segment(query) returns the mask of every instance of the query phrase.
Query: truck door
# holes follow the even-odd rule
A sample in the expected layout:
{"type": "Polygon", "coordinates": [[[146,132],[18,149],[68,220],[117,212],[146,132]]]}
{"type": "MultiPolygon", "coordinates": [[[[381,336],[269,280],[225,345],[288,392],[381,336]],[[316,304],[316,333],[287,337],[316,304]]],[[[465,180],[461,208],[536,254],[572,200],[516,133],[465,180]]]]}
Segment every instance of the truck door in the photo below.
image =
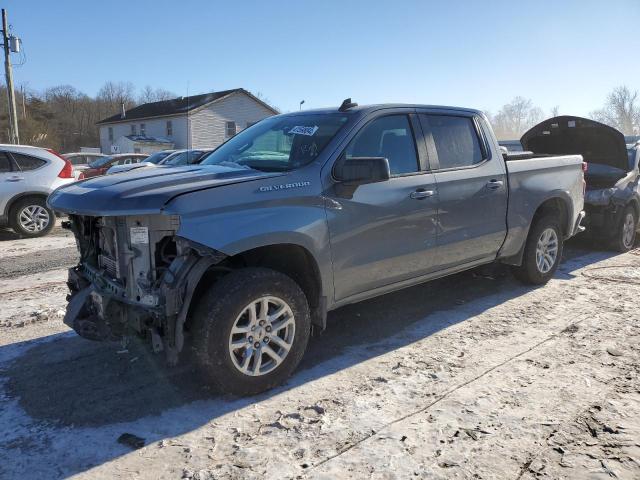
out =
{"type": "Polygon", "coordinates": [[[475,261],[495,257],[505,238],[508,195],[506,171],[503,160],[494,155],[480,126],[481,120],[472,114],[419,114],[433,167],[439,195],[437,245],[437,255],[440,270],[475,261]]]}
{"type": "Polygon", "coordinates": [[[350,198],[330,189],[327,212],[334,272],[335,298],[339,300],[363,292],[393,284],[432,271],[435,263],[431,252],[436,246],[436,234],[437,194],[434,175],[425,168],[426,148],[422,149],[419,156],[414,133],[418,135],[423,146],[420,128],[416,117],[405,114],[385,114],[369,121],[355,134],[341,154],[350,157],[384,157],[388,159],[392,177],[386,181],[358,186],[350,198]]]}

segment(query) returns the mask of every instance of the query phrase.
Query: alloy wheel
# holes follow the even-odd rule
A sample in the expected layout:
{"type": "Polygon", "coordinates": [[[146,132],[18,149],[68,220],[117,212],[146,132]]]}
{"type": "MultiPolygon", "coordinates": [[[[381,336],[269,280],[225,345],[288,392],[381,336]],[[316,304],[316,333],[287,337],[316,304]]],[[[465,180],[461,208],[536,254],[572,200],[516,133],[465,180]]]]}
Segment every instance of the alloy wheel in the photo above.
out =
{"type": "Polygon", "coordinates": [[[50,220],[49,212],[43,206],[37,205],[27,205],[19,212],[18,219],[20,225],[26,232],[35,233],[43,231],[48,227],[50,220]]]}
{"type": "Polygon", "coordinates": [[[633,245],[635,237],[635,233],[636,227],[634,215],[630,211],[625,217],[623,225],[622,239],[623,243],[626,248],[631,249],[633,245]]]}
{"type": "Polygon", "coordinates": [[[283,299],[273,296],[263,296],[245,306],[234,322],[229,338],[229,352],[233,363],[237,370],[248,376],[261,376],[269,373],[278,367],[285,359],[292,347],[295,334],[295,319],[291,308],[283,299]]]}
{"type": "Polygon", "coordinates": [[[538,240],[536,247],[536,264],[539,271],[544,274],[548,273],[553,267],[556,261],[558,253],[558,237],[554,228],[548,228],[543,231],[538,240]]]}

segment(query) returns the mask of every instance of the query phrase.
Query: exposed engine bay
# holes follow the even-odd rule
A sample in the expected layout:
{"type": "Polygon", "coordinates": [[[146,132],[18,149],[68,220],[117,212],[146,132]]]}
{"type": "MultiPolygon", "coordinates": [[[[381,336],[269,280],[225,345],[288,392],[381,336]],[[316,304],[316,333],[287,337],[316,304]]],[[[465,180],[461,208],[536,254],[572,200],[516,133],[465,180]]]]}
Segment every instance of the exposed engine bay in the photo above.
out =
{"type": "Polygon", "coordinates": [[[68,285],[71,292],[64,322],[80,335],[91,340],[118,340],[134,334],[150,339],[155,352],[165,350],[170,363],[175,363],[184,344],[183,329],[191,297],[198,282],[204,272],[224,259],[225,255],[177,236],[179,217],[163,215],[100,217],[70,215],[70,221],[63,225],[73,231],[80,254],[80,263],[69,271],[68,285]]]}

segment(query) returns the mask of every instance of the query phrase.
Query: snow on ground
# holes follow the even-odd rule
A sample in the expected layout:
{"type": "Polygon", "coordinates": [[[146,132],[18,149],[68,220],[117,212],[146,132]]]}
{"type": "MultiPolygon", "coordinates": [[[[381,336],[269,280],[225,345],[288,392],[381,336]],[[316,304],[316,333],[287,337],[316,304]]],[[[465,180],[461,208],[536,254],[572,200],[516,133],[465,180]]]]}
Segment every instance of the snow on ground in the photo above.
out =
{"type": "Polygon", "coordinates": [[[33,311],[64,307],[63,268],[35,274],[28,268],[22,277],[0,280],[0,434],[0,478],[6,478],[278,478],[510,478],[640,478],[640,314],[638,310],[640,256],[634,252],[623,255],[568,248],[568,257],[553,281],[543,288],[522,287],[502,270],[462,274],[344,308],[330,314],[328,331],[312,340],[303,364],[286,385],[253,398],[232,398],[206,388],[184,367],[169,369],[144,346],[94,343],[78,338],[55,318],[30,322],[33,311]],[[145,446],[137,450],[116,441],[125,432],[144,438],[145,446]]]}

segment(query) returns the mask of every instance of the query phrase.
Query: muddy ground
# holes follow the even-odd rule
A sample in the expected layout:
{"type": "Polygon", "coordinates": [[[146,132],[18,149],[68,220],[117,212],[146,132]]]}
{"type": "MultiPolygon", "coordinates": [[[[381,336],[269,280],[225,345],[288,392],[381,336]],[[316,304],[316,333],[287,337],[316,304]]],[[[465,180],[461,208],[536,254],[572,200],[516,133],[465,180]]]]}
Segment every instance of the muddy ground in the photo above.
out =
{"type": "Polygon", "coordinates": [[[640,479],[640,256],[637,251],[621,255],[570,244],[555,279],[542,289],[521,286],[502,268],[469,272],[331,312],[327,332],[313,339],[302,365],[285,386],[250,399],[233,398],[205,387],[183,367],[169,369],[143,345],[98,344],[79,338],[61,323],[65,300],[65,268],[75,261],[74,241],[58,228],[51,237],[22,241],[9,232],[0,232],[0,478],[241,478],[491,478],[520,479],[549,478],[640,479]],[[121,434],[131,434],[133,441],[118,443],[121,434]],[[135,448],[136,436],[144,440],[143,448],[135,448]]]}

